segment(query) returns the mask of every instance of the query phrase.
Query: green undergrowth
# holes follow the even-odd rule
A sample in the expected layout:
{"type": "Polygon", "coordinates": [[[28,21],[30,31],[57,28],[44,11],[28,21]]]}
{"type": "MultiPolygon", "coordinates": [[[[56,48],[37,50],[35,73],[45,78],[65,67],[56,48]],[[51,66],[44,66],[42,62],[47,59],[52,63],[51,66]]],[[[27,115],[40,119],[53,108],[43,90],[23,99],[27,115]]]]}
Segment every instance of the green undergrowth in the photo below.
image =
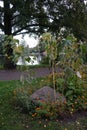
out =
{"type": "MultiPolygon", "coordinates": [[[[87,117],[83,116],[82,118],[80,117],[79,116],[76,120],[72,121],[66,121],[68,122],[63,121],[59,121],[59,119],[54,120],[42,119],[35,119],[31,118],[28,114],[22,112],[20,108],[17,106],[14,95],[13,93],[16,88],[17,88],[20,83],[19,81],[1,81],[0,84],[0,130],[39,130],[37,129],[44,130],[87,130],[87,117]]],[[[35,80],[32,83],[33,85],[36,84],[36,86],[40,85],[40,83],[42,79],[43,78],[35,80]]],[[[34,92],[35,90],[37,88],[34,88],[34,92]]]]}

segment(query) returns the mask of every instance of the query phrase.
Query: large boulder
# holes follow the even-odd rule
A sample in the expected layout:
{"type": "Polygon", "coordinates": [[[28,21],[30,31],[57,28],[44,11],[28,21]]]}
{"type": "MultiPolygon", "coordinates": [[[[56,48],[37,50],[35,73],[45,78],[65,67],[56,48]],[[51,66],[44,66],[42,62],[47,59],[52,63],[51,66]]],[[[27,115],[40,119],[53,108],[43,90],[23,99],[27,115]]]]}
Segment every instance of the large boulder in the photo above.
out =
{"type": "Polygon", "coordinates": [[[48,102],[46,103],[50,102],[54,102],[56,97],[56,101],[62,103],[66,102],[66,101],[65,97],[58,92],[55,92],[53,88],[46,86],[44,86],[44,87],[40,89],[33,93],[30,97],[32,101],[37,102],[48,102]]]}

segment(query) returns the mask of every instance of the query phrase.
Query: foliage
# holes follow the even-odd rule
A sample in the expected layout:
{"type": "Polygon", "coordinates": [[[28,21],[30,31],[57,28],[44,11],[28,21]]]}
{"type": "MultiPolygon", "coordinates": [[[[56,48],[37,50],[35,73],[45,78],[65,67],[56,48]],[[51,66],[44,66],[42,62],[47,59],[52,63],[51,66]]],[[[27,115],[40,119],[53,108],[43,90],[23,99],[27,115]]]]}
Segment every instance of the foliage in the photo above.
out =
{"type": "Polygon", "coordinates": [[[55,61],[57,57],[57,42],[56,38],[51,35],[51,33],[46,33],[42,35],[42,39],[44,43],[45,41],[45,49],[47,56],[49,59],[49,65],[51,66],[52,70],[53,80],[52,78],[54,90],[55,99],[56,101],[56,97],[55,90],[56,92],[55,87],[55,74],[54,76],[55,68],[55,61]]]}
{"type": "Polygon", "coordinates": [[[3,64],[5,68],[10,69],[13,67],[14,68],[15,68],[14,65],[15,67],[20,57],[22,58],[22,61],[24,65],[26,65],[26,61],[29,62],[31,61],[30,55],[30,51],[28,46],[26,46],[23,44],[19,44],[19,40],[18,40],[14,38],[13,37],[12,35],[8,36],[7,35],[3,35],[3,39],[1,35],[1,43],[0,41],[1,45],[1,48],[0,46],[1,52],[1,54],[3,58],[1,63],[3,64]]]}
{"type": "Polygon", "coordinates": [[[43,56],[40,62],[40,64],[44,65],[48,65],[49,67],[49,58],[44,56],[43,56]]]}
{"type": "MultiPolygon", "coordinates": [[[[34,91],[35,92],[38,89],[44,86],[45,85],[50,84],[49,80],[46,76],[46,78],[38,79],[32,79],[29,83],[29,79],[28,82],[27,82],[26,78],[22,79],[21,84],[18,86],[17,84],[17,88],[13,91],[15,99],[16,99],[18,103],[17,103],[20,108],[21,106],[22,111],[25,112],[26,112],[30,115],[31,115],[32,118],[45,118],[43,119],[47,118],[52,119],[57,118],[57,116],[63,114],[64,108],[65,108],[65,104],[61,104],[60,102],[58,103],[59,102],[46,103],[48,102],[37,103],[39,102],[35,103],[36,102],[32,101],[30,97],[34,91]],[[24,83],[23,81],[24,79],[24,83]]],[[[38,102],[38,99],[37,100],[38,102]]]]}
{"type": "MultiPolygon", "coordinates": [[[[55,101],[54,104],[47,104],[46,102],[42,102],[42,104],[36,104],[32,103],[30,99],[30,95],[31,94],[27,93],[31,91],[27,89],[33,89],[33,88],[30,84],[35,81],[34,80],[30,78],[30,80],[29,81],[29,77],[24,76],[24,80],[23,77],[21,80],[23,84],[22,86],[24,85],[28,87],[21,87],[23,88],[19,89],[16,91],[18,100],[22,103],[23,107],[26,107],[28,111],[31,108],[32,117],[36,117],[40,118],[43,117],[47,118],[47,117],[51,119],[56,117],[59,115],[63,115],[63,112],[66,111],[66,112],[71,114],[78,110],[87,109],[87,79],[86,81],[87,75],[86,68],[87,66],[83,64],[82,56],[82,52],[80,44],[77,40],[73,35],[69,35],[65,40],[59,40],[60,43],[63,42],[64,46],[61,50],[63,51],[61,53],[61,51],[59,52],[60,60],[58,63],[61,67],[62,65],[62,70],[56,74],[53,69],[52,74],[51,74],[45,78],[40,81],[40,84],[37,85],[40,87],[47,86],[47,85],[52,87],[57,91],[66,97],[66,103],[64,104],[57,104],[59,103],[55,101]],[[25,85],[25,81],[27,81],[28,85],[25,85]],[[32,109],[34,110],[32,113],[32,109]]],[[[50,39],[53,38],[51,34],[50,36],[50,33],[47,33],[47,35],[45,34],[42,36],[44,42],[45,40],[46,48],[46,52],[50,59],[54,61],[57,55],[57,52],[53,53],[54,51],[51,54],[51,58],[50,56],[49,47],[54,47],[51,49],[55,48],[54,39],[50,39]]],[[[37,83],[33,85],[36,87],[36,86],[37,83]]],[[[56,43],[58,46],[57,40],[56,43]]],[[[35,92],[35,89],[34,90],[35,92]]]]}
{"type": "Polygon", "coordinates": [[[86,23],[87,19],[87,15],[86,17],[87,10],[87,6],[84,2],[84,1],[79,0],[74,1],[66,0],[67,1],[59,0],[54,0],[56,1],[49,0],[45,1],[37,0],[39,1],[31,0],[33,1],[25,0],[18,0],[20,1],[14,0],[0,0],[0,1],[3,5],[4,6],[0,6],[0,17],[1,15],[0,22],[0,28],[2,32],[6,35],[11,35],[13,36],[21,34],[26,34],[26,33],[30,35],[33,34],[37,34],[38,36],[44,32],[49,31],[58,36],[59,31],[61,27],[66,28],[67,32],[66,30],[67,33],[69,29],[70,32],[73,32],[78,39],[81,39],[85,41],[87,38],[87,31],[86,33],[87,27],[86,23]]]}
{"type": "Polygon", "coordinates": [[[39,79],[41,80],[33,79],[31,83],[30,81],[30,86],[29,83],[25,84],[24,83],[24,87],[21,87],[22,85],[14,91],[14,94],[17,99],[20,105],[20,102],[24,111],[26,107],[26,109],[27,113],[31,113],[28,115],[30,115],[34,118],[43,118],[54,119],[58,117],[68,116],[67,115],[68,114],[73,114],[79,110],[83,110],[87,109],[87,82],[85,78],[87,77],[83,76],[84,78],[81,79],[75,75],[72,76],[74,77],[69,77],[68,82],[67,80],[67,85],[66,87],[65,73],[63,72],[59,72],[61,73],[55,73],[55,75],[56,91],[57,91],[62,94],[66,97],[66,102],[63,104],[56,102],[58,101],[51,103],[43,102],[40,104],[34,103],[29,100],[30,99],[30,95],[38,89],[46,85],[53,87],[52,84],[52,75],[50,75],[45,78],[39,79]],[[64,113],[64,111],[66,111],[66,115],[64,113]],[[83,80],[85,81],[82,81],[83,80]]]}
{"type": "Polygon", "coordinates": [[[3,44],[5,37],[5,35],[1,35],[0,33],[0,54],[3,54],[3,44]]]}
{"type": "Polygon", "coordinates": [[[81,46],[82,54],[82,58],[85,65],[87,62],[87,43],[85,41],[81,46]]]}
{"type": "Polygon", "coordinates": [[[31,0],[33,1],[23,0],[18,0],[20,1],[15,0],[11,1],[7,0],[1,0],[4,6],[0,6],[0,11],[1,17],[0,21],[1,21],[0,27],[3,32],[8,35],[13,35],[29,33],[35,33],[39,35],[40,34],[47,31],[50,31],[54,33],[58,34],[58,32],[61,27],[65,27],[70,29],[75,35],[75,36],[80,38],[82,39],[86,39],[86,27],[87,29],[86,22],[87,18],[86,13],[87,13],[86,6],[87,6],[84,2],[84,0],[83,1],[79,0],[73,1],[68,0],[64,1],[60,0],[50,1],[52,0],[42,1],[39,0],[37,1],[31,0]],[[10,6],[11,5],[13,6],[10,6]]]}
{"type": "Polygon", "coordinates": [[[32,0],[34,1],[23,0],[15,1],[16,0],[11,1],[7,0],[6,1],[2,0],[2,4],[3,2],[4,7],[0,6],[1,22],[0,26],[2,31],[6,34],[9,35],[25,34],[28,33],[38,33],[43,32],[43,28],[44,30],[48,24],[47,14],[46,13],[44,7],[46,2],[44,1],[36,1],[32,0]],[[12,5],[11,7],[9,6],[12,5]],[[4,22],[5,24],[2,23],[4,22]],[[43,21],[42,19],[43,17],[43,21]]]}
{"type": "Polygon", "coordinates": [[[1,45],[2,49],[3,63],[5,68],[10,69],[8,68],[12,69],[10,68],[15,68],[15,64],[14,57],[15,56],[14,49],[18,43],[19,42],[16,38],[15,40],[12,35],[8,36],[6,36],[8,35],[4,36],[3,41],[1,41],[1,44],[3,42],[2,47],[1,45]]]}
{"type": "Polygon", "coordinates": [[[5,36],[4,35],[0,35],[0,65],[2,65],[4,61],[3,50],[3,44],[5,36]]]}
{"type": "Polygon", "coordinates": [[[87,28],[86,24],[85,23],[87,18],[86,14],[87,10],[86,8],[87,6],[84,2],[84,0],[74,0],[76,1],[72,0],[66,0],[64,7],[65,7],[64,10],[65,11],[64,16],[64,20],[63,25],[64,25],[69,28],[71,28],[71,30],[70,30],[75,36],[76,37],[79,39],[84,40],[86,40],[86,32],[85,28],[87,28]],[[67,7],[68,4],[68,9],[67,7]]]}
{"type": "MultiPolygon", "coordinates": [[[[73,105],[73,110],[77,110],[83,108],[83,109],[87,108],[87,105],[85,104],[87,101],[87,99],[86,94],[84,92],[87,88],[84,88],[85,83],[87,84],[87,82],[85,82],[84,83],[84,79],[83,79],[81,74],[85,67],[83,63],[82,57],[81,53],[82,54],[81,46],[80,42],[77,42],[77,40],[72,34],[71,36],[67,36],[66,40],[65,44],[66,43],[63,49],[63,51],[60,56],[61,56],[60,63],[62,66],[64,74],[64,77],[61,77],[64,79],[58,80],[58,81],[62,83],[61,87],[62,85],[61,91],[65,96],[67,100],[67,105],[72,108],[73,105]],[[84,93],[85,94],[85,100],[83,101],[82,97],[84,97],[84,93]]],[[[60,87],[59,83],[57,83],[58,86],[56,87],[60,87]]]]}
{"type": "MultiPolygon", "coordinates": [[[[33,130],[37,130],[39,129],[44,130],[48,130],[48,129],[52,130],[56,129],[54,130],[64,130],[68,129],[69,130],[73,130],[77,129],[86,130],[87,126],[87,119],[86,115],[81,116],[81,114],[80,116],[78,115],[76,119],[74,117],[74,115],[73,115],[69,118],[65,118],[65,121],[59,118],[55,119],[56,120],[40,119],[35,119],[34,117],[30,117],[29,115],[23,113],[23,112],[20,107],[18,107],[15,96],[13,94],[14,89],[19,88],[17,87],[21,84],[20,83],[19,81],[1,81],[0,84],[0,98],[1,96],[0,101],[0,129],[2,130],[6,129],[10,129],[21,130],[21,129],[26,130],[28,129],[33,130]],[[73,119],[74,119],[76,120],[73,120],[72,119],[73,116],[73,119]]],[[[38,83],[39,85],[42,79],[41,80],[37,79],[37,83],[35,80],[35,84],[37,85],[36,90],[38,86],[38,83]]],[[[80,112],[78,113],[80,114],[80,112]]],[[[33,83],[34,85],[34,82],[33,83]]]]}
{"type": "Polygon", "coordinates": [[[63,104],[57,101],[56,102],[52,102],[46,103],[48,102],[42,102],[37,108],[36,106],[35,113],[36,113],[35,117],[38,118],[44,118],[54,120],[52,119],[57,119],[59,117],[65,116],[64,112],[65,110],[65,106],[66,102],[63,104]]]}

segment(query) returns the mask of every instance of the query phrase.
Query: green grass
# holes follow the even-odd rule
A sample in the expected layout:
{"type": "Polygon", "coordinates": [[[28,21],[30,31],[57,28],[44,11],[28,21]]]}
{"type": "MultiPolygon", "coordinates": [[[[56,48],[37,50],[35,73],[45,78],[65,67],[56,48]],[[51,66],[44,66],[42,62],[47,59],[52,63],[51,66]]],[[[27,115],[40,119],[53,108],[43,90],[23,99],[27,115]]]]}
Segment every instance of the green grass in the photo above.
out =
{"type": "Polygon", "coordinates": [[[0,70],[4,69],[3,68],[3,65],[0,64],[0,70]]]}
{"type": "MultiPolygon", "coordinates": [[[[87,117],[78,118],[77,121],[67,122],[61,122],[61,123],[56,120],[51,121],[45,120],[41,119],[43,120],[38,119],[38,120],[33,119],[27,114],[22,113],[20,109],[17,107],[14,95],[13,94],[14,89],[16,89],[16,88],[19,83],[19,81],[1,81],[0,84],[0,130],[40,130],[38,129],[43,130],[87,130],[87,117]]],[[[40,79],[38,79],[38,82],[34,81],[33,80],[33,85],[35,85],[36,83],[37,87],[39,82],[40,82],[40,79]]]]}
{"type": "MultiPolygon", "coordinates": [[[[17,65],[16,69],[20,69],[19,70],[23,69],[23,70],[27,69],[40,68],[45,67],[49,67],[49,65],[47,64],[40,64],[36,65],[31,65],[27,66],[21,65],[17,65]]],[[[3,70],[4,69],[3,65],[0,64],[0,70],[3,70]]]]}
{"type": "Polygon", "coordinates": [[[17,69],[21,70],[19,69],[23,70],[28,69],[38,68],[49,67],[49,65],[45,64],[40,64],[38,65],[31,65],[27,66],[21,65],[17,65],[17,69]]]}

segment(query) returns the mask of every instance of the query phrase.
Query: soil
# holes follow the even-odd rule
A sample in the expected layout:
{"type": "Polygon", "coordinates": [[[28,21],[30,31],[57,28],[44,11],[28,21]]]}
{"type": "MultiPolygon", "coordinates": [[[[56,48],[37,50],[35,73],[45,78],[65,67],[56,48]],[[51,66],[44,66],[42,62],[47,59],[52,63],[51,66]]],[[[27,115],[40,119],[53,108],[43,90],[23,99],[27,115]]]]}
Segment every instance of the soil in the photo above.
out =
{"type": "Polygon", "coordinates": [[[79,119],[80,118],[87,117],[87,110],[80,110],[78,111],[73,114],[68,114],[67,116],[65,115],[64,114],[61,118],[60,116],[60,121],[65,122],[63,123],[75,121],[79,119]]]}

